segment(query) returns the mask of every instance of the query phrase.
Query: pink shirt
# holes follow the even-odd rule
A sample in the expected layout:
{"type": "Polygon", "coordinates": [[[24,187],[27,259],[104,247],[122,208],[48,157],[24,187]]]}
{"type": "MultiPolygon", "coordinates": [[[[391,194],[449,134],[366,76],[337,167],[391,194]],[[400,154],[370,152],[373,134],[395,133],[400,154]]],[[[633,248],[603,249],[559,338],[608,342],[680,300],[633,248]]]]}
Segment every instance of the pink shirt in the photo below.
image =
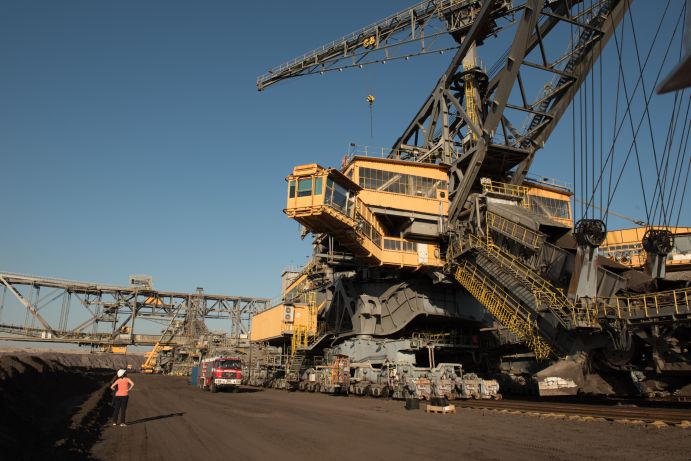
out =
{"type": "Polygon", "coordinates": [[[130,389],[134,384],[129,378],[125,377],[121,378],[118,378],[115,382],[112,387],[117,387],[115,396],[127,396],[130,389]]]}

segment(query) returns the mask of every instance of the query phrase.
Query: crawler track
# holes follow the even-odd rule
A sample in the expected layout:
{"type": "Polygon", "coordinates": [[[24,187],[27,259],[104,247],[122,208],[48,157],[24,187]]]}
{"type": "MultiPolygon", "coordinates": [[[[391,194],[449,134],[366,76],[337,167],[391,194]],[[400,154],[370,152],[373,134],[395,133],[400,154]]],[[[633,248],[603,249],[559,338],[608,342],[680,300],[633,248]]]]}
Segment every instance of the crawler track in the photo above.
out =
{"type": "Polygon", "coordinates": [[[471,408],[480,408],[494,410],[504,410],[517,411],[528,414],[536,413],[540,415],[562,415],[601,418],[612,421],[623,420],[648,422],[661,421],[667,424],[676,425],[686,421],[691,421],[691,408],[675,408],[641,407],[633,405],[623,405],[596,403],[572,403],[547,401],[503,400],[499,401],[481,400],[470,400],[468,401],[455,401],[456,406],[471,408]]]}

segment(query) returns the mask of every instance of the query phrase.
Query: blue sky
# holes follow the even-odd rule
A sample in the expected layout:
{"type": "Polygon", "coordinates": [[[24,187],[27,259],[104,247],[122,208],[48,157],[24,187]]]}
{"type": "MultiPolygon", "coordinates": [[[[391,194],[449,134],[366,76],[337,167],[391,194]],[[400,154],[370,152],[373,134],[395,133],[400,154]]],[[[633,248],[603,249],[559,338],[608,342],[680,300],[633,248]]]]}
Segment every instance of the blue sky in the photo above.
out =
{"type": "MultiPolygon", "coordinates": [[[[297,225],[284,217],[285,177],[296,164],[318,162],[324,165],[338,165],[350,142],[389,147],[412,117],[447,64],[449,55],[420,58],[405,62],[284,82],[261,93],[255,90],[256,77],[272,67],[412,4],[408,1],[373,2],[275,1],[256,2],[192,1],[3,0],[0,5],[0,193],[3,199],[0,227],[0,270],[124,285],[130,273],[151,274],[158,289],[192,292],[198,285],[213,293],[272,297],[279,294],[281,269],[304,263],[310,251],[309,239],[299,240],[297,225]],[[365,96],[376,94],[373,137],[365,96]]],[[[535,164],[534,172],[571,181],[570,123],[568,113],[535,164]]],[[[631,180],[613,207],[626,215],[641,218],[640,188],[631,180]]],[[[654,27],[640,18],[660,17],[659,2],[641,2],[635,14],[643,33],[654,27]]],[[[605,76],[614,74],[614,66],[605,67],[605,76]]],[[[660,99],[663,110],[672,97],[660,99]]],[[[682,0],[673,0],[677,15],[682,0]]]]}

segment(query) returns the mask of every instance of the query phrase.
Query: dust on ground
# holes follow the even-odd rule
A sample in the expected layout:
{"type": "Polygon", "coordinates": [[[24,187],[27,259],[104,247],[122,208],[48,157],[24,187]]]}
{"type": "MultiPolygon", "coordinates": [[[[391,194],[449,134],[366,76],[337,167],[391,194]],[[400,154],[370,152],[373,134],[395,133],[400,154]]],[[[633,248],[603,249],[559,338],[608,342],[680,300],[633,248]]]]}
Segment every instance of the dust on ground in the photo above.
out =
{"type": "Polygon", "coordinates": [[[300,460],[324,459],[335,460],[390,460],[394,459],[475,460],[540,459],[568,460],[605,459],[688,460],[691,453],[691,431],[675,427],[660,429],[623,425],[616,423],[559,420],[459,408],[457,414],[429,414],[422,411],[406,411],[401,401],[246,388],[240,393],[208,393],[188,384],[187,378],[149,375],[133,375],[136,386],[131,393],[127,427],[105,427],[101,439],[93,448],[92,455],[100,460],[187,460],[191,459],[300,460]]]}

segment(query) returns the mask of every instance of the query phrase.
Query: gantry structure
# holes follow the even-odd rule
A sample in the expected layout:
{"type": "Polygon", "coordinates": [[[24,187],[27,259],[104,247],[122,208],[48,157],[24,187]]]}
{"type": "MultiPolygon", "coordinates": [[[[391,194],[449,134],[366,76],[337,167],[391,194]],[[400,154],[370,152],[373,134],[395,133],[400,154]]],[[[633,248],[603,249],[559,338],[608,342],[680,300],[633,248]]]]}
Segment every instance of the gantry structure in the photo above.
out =
{"type": "Polygon", "coordinates": [[[0,272],[0,332],[5,333],[1,340],[64,343],[98,346],[148,346],[157,344],[163,335],[151,330],[151,322],[166,324],[166,345],[188,345],[211,333],[204,323],[205,319],[228,321],[227,338],[230,344],[238,344],[249,336],[251,317],[269,306],[270,299],[250,297],[207,294],[200,288],[194,293],[186,293],[155,290],[149,280],[133,278],[131,286],[119,286],[0,272]],[[24,317],[23,323],[3,321],[11,315],[16,316],[21,310],[24,317]]]}

